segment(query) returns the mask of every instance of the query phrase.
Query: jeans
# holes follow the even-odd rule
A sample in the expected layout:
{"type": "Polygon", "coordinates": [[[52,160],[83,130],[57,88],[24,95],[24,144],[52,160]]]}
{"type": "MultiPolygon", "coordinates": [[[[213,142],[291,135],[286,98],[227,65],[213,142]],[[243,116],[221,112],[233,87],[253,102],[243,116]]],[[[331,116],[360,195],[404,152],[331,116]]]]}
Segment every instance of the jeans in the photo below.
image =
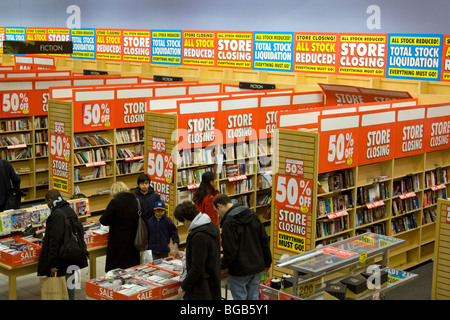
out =
{"type": "Polygon", "coordinates": [[[243,277],[229,275],[229,281],[230,289],[232,296],[234,300],[259,300],[259,284],[261,280],[262,273],[263,272],[247,276],[241,276],[243,277]]]}

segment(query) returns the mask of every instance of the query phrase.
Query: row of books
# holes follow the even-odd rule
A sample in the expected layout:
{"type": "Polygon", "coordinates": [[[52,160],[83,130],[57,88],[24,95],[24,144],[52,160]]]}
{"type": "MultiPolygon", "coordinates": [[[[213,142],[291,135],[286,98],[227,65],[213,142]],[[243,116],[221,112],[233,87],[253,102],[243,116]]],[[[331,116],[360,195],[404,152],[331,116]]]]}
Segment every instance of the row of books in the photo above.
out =
{"type": "Polygon", "coordinates": [[[273,153],[273,147],[270,140],[268,139],[258,140],[258,154],[259,156],[270,155],[273,153]]]}
{"type": "Polygon", "coordinates": [[[264,205],[269,203],[271,199],[271,194],[267,193],[263,194],[258,194],[256,200],[257,198],[257,202],[256,204],[257,206],[264,205]]]}
{"type": "Polygon", "coordinates": [[[144,128],[134,128],[132,129],[126,130],[116,131],[116,142],[119,143],[125,143],[136,142],[144,140],[144,128]]]}
{"type": "Polygon", "coordinates": [[[416,196],[404,199],[397,198],[393,199],[392,205],[393,209],[393,216],[404,214],[413,210],[419,209],[420,208],[419,204],[419,200],[417,196],[416,196]]]}
{"type": "Polygon", "coordinates": [[[76,165],[83,164],[100,161],[104,161],[113,160],[113,154],[112,147],[109,147],[105,148],[100,148],[92,149],[84,151],[79,151],[75,152],[74,163],[76,165]]]}
{"type": "Polygon", "coordinates": [[[230,182],[226,181],[219,184],[219,192],[223,194],[237,194],[246,192],[254,190],[253,181],[253,179],[245,179],[243,180],[236,181],[234,182],[230,182]]]}
{"type": "Polygon", "coordinates": [[[43,143],[48,142],[48,131],[46,130],[42,131],[36,131],[35,134],[35,143],[43,143]]]}
{"type": "Polygon", "coordinates": [[[121,175],[126,174],[139,172],[143,170],[144,165],[144,161],[143,159],[138,161],[118,162],[116,164],[116,174],[121,175]]]}
{"type": "Polygon", "coordinates": [[[31,121],[28,119],[10,119],[12,120],[8,120],[0,121],[0,131],[2,132],[19,131],[26,130],[30,130],[31,128],[31,121]]]}
{"type": "Polygon", "coordinates": [[[177,175],[177,185],[178,187],[182,187],[198,183],[201,183],[202,179],[202,175],[206,172],[213,172],[214,174],[214,167],[210,167],[198,168],[194,169],[190,169],[178,170],[177,175]]]}
{"type": "Polygon", "coordinates": [[[356,235],[362,234],[368,232],[370,232],[383,235],[387,235],[386,230],[386,224],[384,223],[378,223],[380,224],[375,224],[359,229],[356,230],[356,235]]]}
{"type": "Polygon", "coordinates": [[[344,189],[350,188],[354,186],[354,181],[353,170],[349,169],[344,170],[340,170],[333,173],[320,174],[318,177],[319,187],[319,193],[325,193],[337,191],[344,189]]]}
{"type": "Polygon", "coordinates": [[[35,156],[38,157],[47,157],[49,155],[48,152],[48,146],[46,145],[36,145],[35,148],[35,156]]]}
{"type": "Polygon", "coordinates": [[[371,203],[375,201],[387,199],[389,195],[389,190],[387,182],[377,182],[367,186],[357,188],[357,205],[364,205],[368,203],[371,203]]]}
{"type": "Polygon", "coordinates": [[[179,167],[185,167],[189,166],[198,165],[212,164],[216,161],[214,156],[215,152],[215,148],[198,148],[194,149],[186,149],[180,150],[178,154],[177,163],[179,167]]]}
{"type": "Polygon", "coordinates": [[[91,134],[93,135],[74,136],[74,144],[75,148],[86,147],[91,147],[112,144],[109,140],[101,136],[96,134],[91,134]]]}
{"type": "Polygon", "coordinates": [[[257,172],[259,173],[270,172],[268,171],[272,172],[272,157],[270,156],[261,156],[263,157],[259,157],[257,163],[257,172]]]}
{"type": "Polygon", "coordinates": [[[416,228],[417,228],[417,224],[416,217],[414,213],[411,213],[398,218],[391,221],[391,227],[392,235],[393,235],[416,228]]]}
{"type": "Polygon", "coordinates": [[[345,216],[341,217],[330,220],[324,219],[326,220],[319,220],[317,221],[316,232],[316,238],[319,238],[331,235],[347,230],[349,226],[348,216],[345,216]]]}
{"type": "Polygon", "coordinates": [[[257,187],[258,189],[262,189],[271,188],[272,184],[272,175],[268,174],[258,174],[257,179],[257,187]]]}
{"type": "Polygon", "coordinates": [[[235,197],[231,197],[231,200],[233,204],[239,204],[249,208],[252,207],[253,199],[253,195],[249,194],[245,194],[247,195],[239,195],[235,197]]]}
{"type": "Polygon", "coordinates": [[[420,179],[418,174],[414,174],[409,176],[405,177],[400,180],[395,180],[393,183],[393,196],[397,196],[403,194],[414,191],[419,191],[420,189],[420,179]]]}
{"type": "Polygon", "coordinates": [[[375,207],[377,208],[358,210],[356,213],[356,227],[371,223],[373,223],[379,220],[386,218],[386,206],[375,207]]]}
{"type": "Polygon", "coordinates": [[[254,174],[254,166],[252,165],[247,161],[245,163],[237,164],[224,164],[220,173],[219,176],[220,179],[224,179],[227,178],[241,175],[254,174]]]}
{"type": "Polygon", "coordinates": [[[93,167],[89,170],[81,170],[81,168],[75,168],[74,171],[74,181],[91,180],[89,179],[103,178],[107,177],[112,176],[112,172],[111,167],[110,165],[104,165],[100,166],[93,167]]]}
{"type": "Polygon", "coordinates": [[[430,171],[426,172],[425,175],[425,188],[429,188],[433,186],[448,182],[448,180],[447,169],[443,168],[437,168],[437,169],[430,171]]]}
{"type": "Polygon", "coordinates": [[[222,149],[226,160],[239,159],[251,157],[256,157],[255,143],[252,141],[249,142],[240,142],[235,144],[227,145],[223,148],[222,149]]]}
{"type": "Polygon", "coordinates": [[[136,145],[134,149],[135,150],[130,150],[130,148],[117,148],[116,151],[116,157],[118,160],[123,159],[140,156],[142,156],[144,151],[143,150],[143,145],[136,145]]]}
{"type": "Polygon", "coordinates": [[[48,118],[45,116],[41,117],[35,117],[34,120],[34,128],[37,129],[47,129],[48,127],[48,118]]]}
{"type": "Polygon", "coordinates": [[[334,212],[346,209],[353,208],[354,206],[352,192],[347,192],[347,193],[336,196],[324,198],[319,198],[318,203],[318,208],[317,217],[334,212]]]}
{"type": "Polygon", "coordinates": [[[423,206],[425,207],[436,204],[438,199],[446,199],[447,197],[447,189],[445,188],[434,191],[432,190],[428,190],[424,191],[423,198],[423,206]]]}
{"type": "Polygon", "coordinates": [[[15,160],[32,159],[33,157],[31,146],[26,148],[14,149],[1,149],[0,152],[0,157],[1,159],[5,159],[10,161],[15,160]]]}
{"type": "Polygon", "coordinates": [[[429,209],[425,209],[423,212],[422,223],[424,225],[426,224],[435,222],[437,217],[436,215],[436,211],[434,210],[429,209]]]}
{"type": "Polygon", "coordinates": [[[31,142],[31,136],[28,132],[28,134],[24,134],[7,136],[0,137],[0,146],[6,147],[8,146],[12,146],[24,144],[30,144],[31,142]]]}

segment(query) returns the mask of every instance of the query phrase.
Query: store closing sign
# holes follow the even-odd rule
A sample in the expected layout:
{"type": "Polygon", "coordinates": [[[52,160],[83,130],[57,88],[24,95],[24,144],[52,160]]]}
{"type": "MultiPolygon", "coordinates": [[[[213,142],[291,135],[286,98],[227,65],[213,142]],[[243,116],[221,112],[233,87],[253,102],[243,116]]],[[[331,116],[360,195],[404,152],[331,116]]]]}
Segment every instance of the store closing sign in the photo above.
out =
{"type": "Polygon", "coordinates": [[[253,32],[217,32],[217,55],[216,66],[220,67],[243,68],[248,69],[252,69],[252,62],[253,54],[252,56],[253,44],[253,32]]]}
{"type": "Polygon", "coordinates": [[[50,153],[52,176],[51,187],[66,193],[70,193],[69,190],[69,170],[71,147],[71,140],[69,136],[60,135],[54,134],[50,134],[49,140],[50,142],[50,153]]]}
{"type": "Polygon", "coordinates": [[[170,202],[170,188],[172,184],[173,180],[173,169],[174,171],[173,157],[172,155],[158,152],[148,151],[147,154],[147,169],[146,171],[149,176],[151,180],[151,185],[154,189],[156,193],[160,195],[162,201],[168,205],[170,202]]]}
{"type": "Polygon", "coordinates": [[[312,191],[313,181],[309,179],[305,179],[291,176],[276,174],[275,179],[276,187],[275,202],[277,221],[277,229],[276,244],[277,248],[290,251],[297,253],[305,252],[306,248],[307,228],[307,222],[308,216],[311,212],[312,204],[312,191]]]}
{"type": "Polygon", "coordinates": [[[424,122],[424,129],[425,143],[424,152],[430,152],[438,150],[445,149],[450,147],[450,104],[441,104],[435,105],[427,106],[426,115],[424,122]]]}

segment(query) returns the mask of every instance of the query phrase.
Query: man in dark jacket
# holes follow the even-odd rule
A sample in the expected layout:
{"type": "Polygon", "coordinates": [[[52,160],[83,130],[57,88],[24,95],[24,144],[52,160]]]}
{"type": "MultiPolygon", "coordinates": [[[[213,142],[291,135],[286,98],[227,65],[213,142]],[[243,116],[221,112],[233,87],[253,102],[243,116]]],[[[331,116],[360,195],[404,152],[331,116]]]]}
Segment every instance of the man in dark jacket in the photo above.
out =
{"type": "Polygon", "coordinates": [[[223,256],[221,260],[222,269],[228,269],[230,289],[234,300],[258,300],[259,292],[259,285],[263,271],[268,272],[272,261],[268,236],[263,225],[254,211],[248,208],[238,204],[233,204],[230,198],[222,194],[218,194],[214,199],[214,206],[221,218],[223,256]]]}
{"type": "Polygon", "coordinates": [[[21,178],[17,174],[8,160],[0,160],[0,165],[4,167],[2,171],[0,167],[0,212],[3,212],[5,209],[8,191],[11,187],[12,182],[12,187],[16,188],[20,188],[21,178]],[[2,175],[4,171],[4,176],[2,175]]]}
{"type": "MultiPolygon", "coordinates": [[[[78,220],[78,217],[67,201],[62,198],[59,191],[51,188],[47,193],[45,197],[46,202],[51,211],[46,223],[45,234],[43,241],[38,263],[38,276],[49,276],[53,273],[56,273],[58,277],[63,276],[69,277],[74,270],[68,270],[69,264],[68,264],[60,258],[60,249],[63,245],[64,239],[65,221],[66,217],[78,220]]],[[[69,299],[74,300],[74,288],[68,288],[69,295],[69,299]]],[[[86,262],[77,267],[83,268],[88,265],[86,257],[86,262]]]]}
{"type": "Polygon", "coordinates": [[[186,241],[186,246],[185,253],[183,257],[183,271],[180,277],[181,283],[178,293],[181,298],[187,300],[221,300],[221,290],[220,285],[221,279],[220,256],[220,235],[218,227],[213,223],[207,214],[198,212],[194,203],[190,201],[184,201],[175,208],[174,215],[176,219],[184,224],[188,228],[189,234],[186,241]]]}
{"type": "Polygon", "coordinates": [[[138,187],[135,190],[135,195],[141,202],[143,206],[142,210],[144,215],[144,220],[147,221],[154,215],[153,207],[156,202],[161,200],[159,194],[157,194],[151,186],[151,182],[150,177],[144,173],[138,176],[137,183],[138,187]]]}

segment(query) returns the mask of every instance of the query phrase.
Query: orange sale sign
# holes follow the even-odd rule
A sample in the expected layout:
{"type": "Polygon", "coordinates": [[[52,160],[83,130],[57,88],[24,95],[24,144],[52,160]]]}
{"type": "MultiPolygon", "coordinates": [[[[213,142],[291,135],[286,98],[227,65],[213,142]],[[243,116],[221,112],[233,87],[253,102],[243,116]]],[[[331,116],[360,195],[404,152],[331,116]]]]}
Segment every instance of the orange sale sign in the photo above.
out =
{"type": "Polygon", "coordinates": [[[397,112],[397,124],[395,127],[395,134],[393,135],[394,141],[394,157],[397,158],[423,153],[425,148],[424,142],[424,129],[425,107],[420,107],[414,108],[399,109],[397,112]]]}
{"type": "Polygon", "coordinates": [[[217,57],[216,66],[219,67],[241,68],[252,69],[253,33],[251,32],[235,32],[231,31],[229,32],[217,32],[217,57]]]}
{"type": "Polygon", "coordinates": [[[71,153],[71,144],[70,137],[62,135],[50,134],[49,139],[51,166],[52,174],[51,172],[52,179],[51,184],[52,188],[68,193],[69,193],[69,165],[71,153]]]}
{"type": "Polygon", "coordinates": [[[200,31],[183,31],[183,42],[182,65],[209,66],[214,66],[216,57],[216,50],[215,46],[216,32],[200,31]]]}
{"type": "Polygon", "coordinates": [[[427,106],[425,119],[424,122],[424,130],[425,142],[424,151],[429,152],[449,148],[450,146],[450,105],[446,104],[435,105],[427,106]]]}

